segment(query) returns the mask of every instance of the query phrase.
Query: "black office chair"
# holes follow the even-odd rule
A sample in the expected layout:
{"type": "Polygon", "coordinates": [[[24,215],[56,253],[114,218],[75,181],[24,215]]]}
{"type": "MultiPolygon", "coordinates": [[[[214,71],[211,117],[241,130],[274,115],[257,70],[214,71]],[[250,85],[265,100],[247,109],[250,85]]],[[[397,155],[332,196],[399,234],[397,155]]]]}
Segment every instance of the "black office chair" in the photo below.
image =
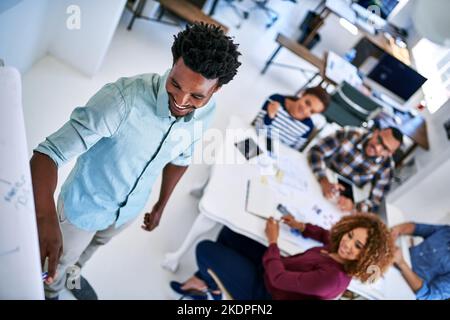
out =
{"type": "MultiPolygon", "coordinates": [[[[241,2],[244,0],[223,0],[224,3],[233,10],[234,13],[238,16],[239,20],[238,25],[237,23],[236,28],[240,28],[242,24],[242,21],[248,19],[249,15],[249,12],[243,8],[238,5],[237,2],[241,2]]],[[[213,15],[215,11],[215,6],[214,4],[209,14],[213,15]]]]}
{"type": "MultiPolygon", "coordinates": [[[[266,24],[266,28],[270,28],[277,21],[279,17],[279,14],[274,10],[267,6],[270,0],[251,0],[254,2],[254,6],[249,9],[249,12],[251,12],[258,9],[262,10],[268,17],[270,21],[266,24]]],[[[295,3],[297,3],[296,0],[286,0],[295,3]]]]}
{"type": "Polygon", "coordinates": [[[362,126],[366,126],[369,121],[373,119],[382,111],[382,107],[377,103],[346,82],[342,82],[344,83],[338,87],[336,91],[331,97],[330,103],[324,114],[329,122],[334,122],[342,126],[354,126],[358,127],[362,126]]]}

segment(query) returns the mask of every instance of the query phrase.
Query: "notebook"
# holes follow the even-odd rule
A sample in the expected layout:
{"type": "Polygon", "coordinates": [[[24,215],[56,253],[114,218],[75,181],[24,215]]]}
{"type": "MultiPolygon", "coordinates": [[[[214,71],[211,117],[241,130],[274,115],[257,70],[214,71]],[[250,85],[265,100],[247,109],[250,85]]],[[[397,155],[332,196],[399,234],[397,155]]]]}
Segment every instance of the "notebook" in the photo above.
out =
{"type": "Polygon", "coordinates": [[[279,202],[275,193],[267,181],[264,180],[264,177],[260,177],[249,180],[247,185],[246,206],[246,211],[250,213],[266,219],[273,217],[278,220],[281,216],[281,213],[277,209],[279,202]]]}

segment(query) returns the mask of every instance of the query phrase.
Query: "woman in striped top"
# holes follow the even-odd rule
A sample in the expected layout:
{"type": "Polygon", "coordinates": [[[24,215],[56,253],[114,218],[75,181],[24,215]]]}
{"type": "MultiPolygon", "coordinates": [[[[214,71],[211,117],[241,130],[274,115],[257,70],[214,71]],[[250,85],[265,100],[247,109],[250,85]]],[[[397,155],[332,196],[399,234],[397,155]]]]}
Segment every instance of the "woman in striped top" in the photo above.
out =
{"type": "Polygon", "coordinates": [[[300,97],[289,96],[285,96],[278,94],[271,95],[264,104],[257,117],[255,123],[257,131],[263,130],[268,132],[264,133],[272,138],[278,137],[281,142],[297,150],[301,148],[307,140],[314,127],[313,121],[310,118],[313,113],[320,113],[324,111],[328,105],[330,98],[326,90],[319,86],[315,87],[307,88],[300,97]]]}

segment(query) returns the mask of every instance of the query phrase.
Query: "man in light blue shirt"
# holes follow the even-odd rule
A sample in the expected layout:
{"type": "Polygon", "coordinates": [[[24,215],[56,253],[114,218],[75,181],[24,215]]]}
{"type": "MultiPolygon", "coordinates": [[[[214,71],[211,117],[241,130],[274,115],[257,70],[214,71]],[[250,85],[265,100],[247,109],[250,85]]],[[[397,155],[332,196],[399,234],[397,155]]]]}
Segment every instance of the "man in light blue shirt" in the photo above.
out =
{"type": "Polygon", "coordinates": [[[203,132],[211,122],[216,104],[210,99],[222,86],[232,80],[239,68],[237,45],[217,27],[204,24],[194,24],[178,34],[172,46],[173,66],[164,75],[146,74],[121,79],[102,88],[87,102],[86,106],[76,108],[72,113],[69,121],[36,147],[31,163],[42,264],[48,258],[48,277],[45,284],[46,299],[57,299],[59,291],[67,284],[77,298],[96,298],[95,293],[83,277],[81,283],[68,283],[74,280],[72,264],[81,268],[99,246],[106,243],[126,227],[143,210],[155,179],[162,173],[162,182],[160,196],[152,211],[144,216],[143,230],[151,231],[158,225],[165,206],[174,188],[191,162],[194,144],[200,140],[203,132]],[[75,166],[61,188],[57,210],[53,198],[57,182],[57,168],[78,156],[75,166]],[[67,271],[72,278],[66,282],[67,271]]]}
{"type": "Polygon", "coordinates": [[[399,235],[409,235],[418,236],[423,238],[423,242],[410,248],[410,252],[412,268],[406,263],[401,253],[401,250],[397,248],[394,258],[394,262],[411,288],[415,293],[418,300],[443,300],[450,299],[450,225],[432,225],[413,223],[405,223],[397,226],[393,227],[392,232],[395,239],[399,235]]]}

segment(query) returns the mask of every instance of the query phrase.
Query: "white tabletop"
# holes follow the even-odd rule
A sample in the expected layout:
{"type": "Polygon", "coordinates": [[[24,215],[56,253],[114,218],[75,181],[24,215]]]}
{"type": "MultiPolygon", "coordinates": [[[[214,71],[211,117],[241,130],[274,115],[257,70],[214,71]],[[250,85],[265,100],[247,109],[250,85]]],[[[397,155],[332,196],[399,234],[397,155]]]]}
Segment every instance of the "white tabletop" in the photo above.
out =
{"type": "MultiPolygon", "coordinates": [[[[249,179],[263,177],[276,180],[276,175],[263,175],[265,169],[260,165],[262,155],[247,161],[233,144],[251,136],[264,149],[263,139],[258,140],[255,130],[249,125],[237,118],[233,117],[227,129],[228,133],[228,138],[217,151],[216,158],[216,163],[213,167],[208,184],[199,205],[200,211],[209,218],[221,223],[233,230],[263,244],[268,244],[264,232],[266,220],[246,211],[246,205],[247,183],[249,179]],[[235,132],[235,137],[229,134],[235,132]],[[238,129],[236,133],[234,129],[238,129]]],[[[284,176],[293,174],[293,170],[297,170],[307,186],[305,190],[292,194],[288,193],[294,189],[284,190],[281,194],[286,196],[282,201],[288,208],[303,211],[302,221],[318,224],[324,224],[323,220],[318,220],[310,210],[311,203],[315,203],[321,207],[322,213],[332,216],[338,220],[343,214],[335,205],[323,197],[320,186],[313,174],[307,162],[306,155],[283,145],[279,145],[278,164],[282,167],[287,165],[294,166],[290,172],[284,172],[284,176]]],[[[383,279],[371,285],[363,284],[353,279],[348,289],[370,299],[412,299],[411,291],[396,268],[391,268],[385,275],[383,279]]],[[[280,238],[278,244],[283,254],[291,255],[303,252],[311,247],[321,245],[316,241],[292,234],[286,225],[281,224],[280,238]]]]}
{"type": "MultiPolygon", "coordinates": [[[[257,142],[257,136],[254,129],[237,118],[232,118],[230,125],[227,129],[229,134],[233,128],[239,129],[235,137],[225,141],[217,153],[216,163],[213,167],[208,185],[200,202],[200,210],[207,216],[226,225],[232,229],[261,243],[267,244],[264,232],[266,220],[246,211],[246,202],[247,186],[249,179],[261,177],[270,181],[277,181],[276,176],[272,174],[264,175],[264,168],[259,164],[266,154],[250,159],[248,162],[233,144],[250,136],[257,142]]],[[[283,145],[279,145],[279,155],[275,161],[276,165],[284,168],[289,167],[291,172],[283,170],[283,181],[289,181],[289,176],[295,173],[301,177],[306,188],[303,192],[291,187],[275,184],[274,188],[278,188],[278,197],[281,203],[287,207],[295,215],[301,215],[303,221],[309,222],[327,227],[324,221],[338,221],[343,213],[332,203],[323,197],[319,184],[310,169],[305,155],[283,145]],[[310,212],[311,208],[316,202],[322,210],[321,214],[331,218],[324,220],[310,212]]],[[[287,226],[282,225],[279,243],[280,249],[285,253],[290,255],[302,252],[309,248],[320,244],[313,240],[294,235],[287,226]]],[[[258,145],[264,149],[264,143],[259,140],[258,145]]],[[[275,217],[278,212],[274,212],[275,217]]]]}

